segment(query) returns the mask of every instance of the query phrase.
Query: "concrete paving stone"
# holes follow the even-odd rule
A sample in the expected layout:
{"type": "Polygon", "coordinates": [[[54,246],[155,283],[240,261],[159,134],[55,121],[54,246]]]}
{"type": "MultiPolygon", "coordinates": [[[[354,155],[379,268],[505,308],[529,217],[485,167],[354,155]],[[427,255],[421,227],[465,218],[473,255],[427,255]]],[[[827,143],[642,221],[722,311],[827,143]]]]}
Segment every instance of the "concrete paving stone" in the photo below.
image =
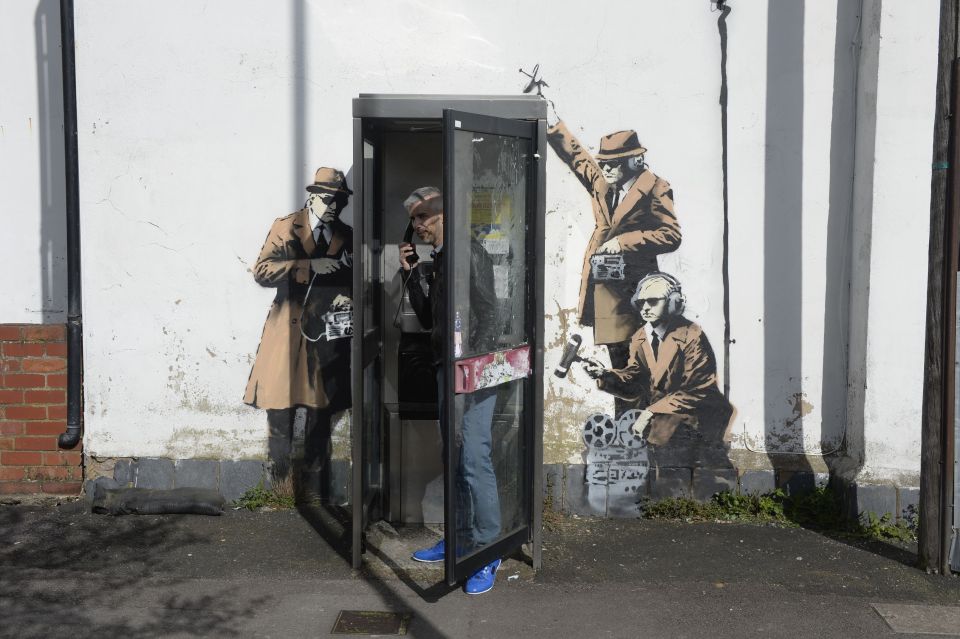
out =
{"type": "Polygon", "coordinates": [[[264,478],[264,463],[258,460],[222,460],[220,464],[220,493],[226,500],[234,500],[240,497],[248,490],[257,486],[264,478]]]}
{"type": "Polygon", "coordinates": [[[566,478],[564,484],[563,512],[581,516],[606,516],[606,505],[607,487],[603,485],[597,485],[587,484],[585,480],[585,466],[581,464],[570,464],[566,470],[566,478]]]}
{"type": "Polygon", "coordinates": [[[652,470],[648,477],[651,498],[656,500],[674,497],[691,497],[692,472],[690,468],[662,468],[652,470]]]}
{"type": "Polygon", "coordinates": [[[896,603],[875,603],[871,605],[896,634],[919,634],[951,636],[956,637],[960,626],[960,608],[953,606],[904,604],[896,603]]]}
{"type": "Polygon", "coordinates": [[[736,469],[719,469],[695,468],[692,474],[693,498],[702,501],[708,501],[714,494],[725,491],[737,493],[738,477],[736,469]]]}
{"type": "Polygon", "coordinates": [[[898,488],[899,504],[899,517],[902,519],[916,518],[919,514],[919,502],[920,492],[919,488],[905,487],[898,488]]]}
{"type": "Polygon", "coordinates": [[[191,487],[206,488],[214,490],[218,490],[218,482],[219,462],[214,460],[181,459],[175,462],[175,487],[191,487]]]}
{"type": "Polygon", "coordinates": [[[165,490],[174,488],[174,464],[172,460],[163,458],[142,458],[137,461],[135,480],[135,486],[139,488],[161,489],[165,490]]]}
{"type": "Polygon", "coordinates": [[[861,517],[865,517],[867,513],[872,513],[879,517],[889,513],[892,518],[897,513],[896,488],[892,485],[872,485],[859,483],[852,487],[855,491],[857,512],[861,517]]]}
{"type": "Polygon", "coordinates": [[[114,479],[122,486],[126,486],[134,483],[136,474],[136,464],[134,460],[128,459],[118,459],[114,466],[114,479]]]}
{"type": "Polygon", "coordinates": [[[772,492],[776,489],[776,478],[773,470],[743,470],[739,479],[740,492],[743,494],[764,494],[772,492]]]}

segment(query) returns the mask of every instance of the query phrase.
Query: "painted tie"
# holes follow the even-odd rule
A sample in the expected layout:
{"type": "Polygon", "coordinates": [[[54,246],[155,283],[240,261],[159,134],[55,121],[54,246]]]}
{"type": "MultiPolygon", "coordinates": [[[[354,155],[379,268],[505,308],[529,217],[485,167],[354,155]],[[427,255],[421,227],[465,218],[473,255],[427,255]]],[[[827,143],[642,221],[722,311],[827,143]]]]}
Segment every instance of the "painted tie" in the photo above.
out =
{"type": "Polygon", "coordinates": [[[658,356],[658,351],[660,343],[660,339],[656,331],[653,331],[651,343],[651,348],[655,358],[655,360],[658,356]]]}

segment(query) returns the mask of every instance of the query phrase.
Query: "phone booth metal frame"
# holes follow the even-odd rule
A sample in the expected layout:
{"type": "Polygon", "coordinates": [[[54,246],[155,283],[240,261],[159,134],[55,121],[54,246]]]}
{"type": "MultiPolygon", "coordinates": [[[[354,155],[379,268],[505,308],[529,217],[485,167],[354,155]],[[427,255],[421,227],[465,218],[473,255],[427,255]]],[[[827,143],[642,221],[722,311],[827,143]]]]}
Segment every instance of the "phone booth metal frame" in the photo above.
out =
{"type": "MultiPolygon", "coordinates": [[[[353,397],[351,432],[352,463],[351,486],[352,531],[352,565],[359,569],[364,551],[364,529],[389,509],[383,507],[389,501],[388,458],[384,451],[384,421],[382,401],[384,327],[381,304],[383,275],[392,266],[383,264],[383,245],[398,238],[383,238],[382,165],[375,141],[367,137],[372,125],[385,122],[436,125],[445,121],[445,112],[482,116],[478,121],[490,121],[490,117],[526,121],[532,127],[533,163],[527,184],[533,186],[526,209],[526,231],[532,243],[526,268],[533,278],[531,296],[530,397],[525,398],[524,422],[529,436],[523,451],[526,476],[526,538],[490,546],[506,555],[525,542],[530,543],[534,570],[541,566],[543,399],[544,228],[546,175],[546,101],[536,96],[490,96],[361,94],[353,100],[354,159],[352,176],[354,223],[354,330],[351,362],[353,397]]],[[[452,550],[445,564],[448,584],[455,583],[452,550]]],[[[448,171],[452,160],[443,158],[443,190],[452,185],[448,171]]],[[[444,459],[445,482],[449,484],[448,459],[444,459]]],[[[448,375],[452,362],[446,362],[448,375]]]]}

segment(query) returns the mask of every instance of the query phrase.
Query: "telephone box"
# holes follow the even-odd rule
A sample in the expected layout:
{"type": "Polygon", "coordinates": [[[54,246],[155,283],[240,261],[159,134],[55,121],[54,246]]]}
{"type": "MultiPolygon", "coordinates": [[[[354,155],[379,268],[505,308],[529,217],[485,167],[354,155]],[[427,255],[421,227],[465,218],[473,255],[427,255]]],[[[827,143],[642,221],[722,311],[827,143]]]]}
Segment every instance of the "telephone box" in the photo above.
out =
{"type": "Polygon", "coordinates": [[[446,542],[445,579],[452,586],[495,558],[506,556],[529,542],[535,570],[539,568],[542,493],[543,279],[546,143],[545,100],[534,96],[361,95],[353,101],[354,132],[353,195],[354,217],[354,331],[352,343],[352,562],[359,568],[368,549],[370,528],[383,520],[399,531],[402,555],[438,539],[426,529],[441,532],[446,542]],[[421,244],[416,246],[427,288],[434,268],[442,268],[447,312],[442,353],[437,354],[409,302],[409,282],[399,264],[399,247],[410,219],[402,203],[413,190],[428,185],[443,191],[444,217],[442,251],[421,244]],[[489,455],[465,456],[460,423],[475,416],[483,405],[481,421],[490,419],[489,455]],[[491,479],[466,496],[463,481],[480,464],[491,479]],[[486,297],[483,314],[478,312],[481,290],[486,297]]]}

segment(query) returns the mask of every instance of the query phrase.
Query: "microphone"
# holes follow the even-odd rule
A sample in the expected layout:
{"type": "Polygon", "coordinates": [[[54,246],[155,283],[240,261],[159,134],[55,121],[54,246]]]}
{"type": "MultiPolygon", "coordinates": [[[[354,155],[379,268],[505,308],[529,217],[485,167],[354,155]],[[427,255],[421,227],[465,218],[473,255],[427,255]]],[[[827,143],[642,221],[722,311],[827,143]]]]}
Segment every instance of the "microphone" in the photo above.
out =
{"type": "Polygon", "coordinates": [[[582,340],[581,336],[577,334],[571,335],[566,344],[560,361],[554,372],[557,377],[564,378],[566,377],[570,367],[574,362],[582,360],[578,355],[578,351],[581,345],[582,340]]]}

